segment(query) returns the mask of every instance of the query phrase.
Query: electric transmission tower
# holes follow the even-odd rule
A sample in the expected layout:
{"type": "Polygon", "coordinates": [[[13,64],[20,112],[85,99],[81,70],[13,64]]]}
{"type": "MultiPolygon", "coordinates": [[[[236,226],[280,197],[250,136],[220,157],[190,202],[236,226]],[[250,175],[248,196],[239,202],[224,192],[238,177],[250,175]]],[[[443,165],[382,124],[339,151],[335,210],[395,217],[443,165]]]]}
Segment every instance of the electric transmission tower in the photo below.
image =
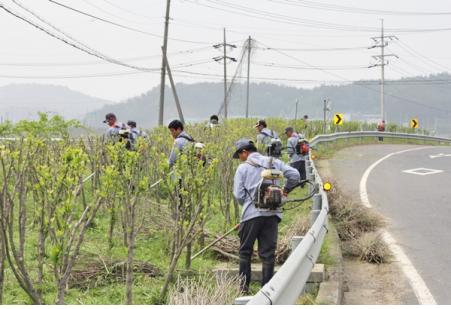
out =
{"type": "Polygon", "coordinates": [[[223,34],[223,43],[213,45],[213,47],[218,49],[222,47],[223,49],[223,56],[218,56],[213,58],[214,60],[218,62],[222,60],[224,65],[224,117],[226,120],[228,116],[228,112],[227,91],[227,60],[230,60],[234,62],[238,61],[235,58],[227,56],[227,47],[234,48],[238,47],[237,46],[232,44],[227,44],[226,37],[226,30],[224,27],[223,34]]]}
{"type": "Polygon", "coordinates": [[[389,64],[389,61],[385,58],[393,57],[400,58],[394,54],[385,54],[385,47],[387,47],[390,41],[397,40],[399,39],[395,36],[389,35],[384,35],[384,21],[385,20],[381,19],[381,33],[380,37],[374,37],[370,38],[376,43],[368,49],[378,48],[382,49],[381,50],[381,54],[372,56],[372,58],[379,62],[373,65],[369,66],[369,68],[376,67],[381,67],[380,95],[381,113],[381,120],[385,120],[384,107],[384,95],[385,73],[385,66],[389,64]]]}

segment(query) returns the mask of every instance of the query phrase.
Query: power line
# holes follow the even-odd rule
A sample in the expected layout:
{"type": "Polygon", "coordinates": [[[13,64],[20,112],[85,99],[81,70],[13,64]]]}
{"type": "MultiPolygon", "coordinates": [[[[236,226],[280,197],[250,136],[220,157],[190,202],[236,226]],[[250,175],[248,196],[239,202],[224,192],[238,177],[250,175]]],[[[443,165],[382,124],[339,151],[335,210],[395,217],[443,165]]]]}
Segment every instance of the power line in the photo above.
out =
{"type": "MultiPolygon", "coordinates": [[[[158,38],[163,38],[163,36],[138,29],[114,22],[115,21],[108,20],[91,14],[80,10],[70,6],[64,4],[54,0],[47,0],[50,2],[64,8],[75,12],[82,15],[89,17],[114,26],[127,30],[142,34],[158,38]]],[[[205,42],[195,41],[177,38],[168,38],[171,40],[181,42],[196,44],[212,44],[209,42],[205,42]]]]}
{"type": "Polygon", "coordinates": [[[359,65],[339,66],[331,66],[325,67],[325,66],[314,68],[307,66],[299,66],[284,64],[280,64],[268,62],[253,62],[253,64],[267,67],[282,68],[301,70],[355,70],[366,69],[369,67],[366,65],[359,65]]]}
{"type": "MultiPolygon", "coordinates": [[[[155,70],[143,72],[144,71],[112,72],[87,74],[73,75],[0,75],[0,78],[21,79],[71,79],[84,78],[107,77],[134,75],[150,73],[148,74],[159,74],[159,69],[155,67],[155,70]]],[[[272,77],[266,77],[258,76],[253,78],[254,80],[263,81],[280,81],[297,82],[312,83],[335,84],[353,84],[361,86],[365,85],[369,86],[373,85],[375,86],[379,85],[379,81],[375,80],[351,80],[347,81],[337,80],[322,80],[300,79],[296,79],[272,77]]],[[[386,84],[391,85],[407,86],[412,85],[447,85],[451,84],[451,79],[415,80],[402,80],[388,80],[386,84]]],[[[174,70],[174,76],[191,77],[200,77],[203,79],[210,79],[220,81],[223,79],[223,75],[217,74],[180,70],[174,70]]],[[[248,76],[236,75],[233,79],[245,80],[248,76]]]]}
{"type": "MultiPolygon", "coordinates": [[[[277,22],[279,23],[296,25],[313,28],[346,31],[351,31],[374,32],[379,30],[373,27],[349,25],[330,23],[316,20],[302,19],[295,17],[266,11],[235,4],[224,1],[214,0],[203,0],[206,2],[211,4],[201,3],[201,1],[185,0],[194,4],[243,16],[246,16],[267,21],[277,22]],[[213,5],[220,5],[218,6],[213,5]]],[[[446,27],[444,28],[416,29],[404,28],[392,28],[387,30],[394,32],[428,32],[451,31],[451,27],[446,27]]]]}
{"type": "MultiPolygon", "coordinates": [[[[274,32],[273,33],[274,29],[267,29],[259,27],[252,27],[246,26],[246,29],[251,29],[247,31],[241,31],[236,28],[231,27],[227,27],[227,30],[230,32],[247,35],[251,32],[256,35],[270,38],[275,40],[282,41],[290,43],[299,43],[297,40],[297,42],[285,40],[280,40],[281,32],[274,32]]],[[[324,37],[322,38],[353,37],[368,37],[364,34],[344,34],[340,35],[334,34],[335,35],[318,34],[308,33],[310,34],[302,33],[287,33],[285,30],[283,33],[284,36],[301,37],[312,37],[317,38],[324,37]]],[[[222,29],[222,27],[202,24],[194,23],[190,21],[184,19],[178,18],[172,18],[172,21],[175,25],[180,24],[184,27],[191,27],[206,30],[204,29],[209,29],[212,31],[217,31],[222,29]]]]}
{"type": "Polygon", "coordinates": [[[125,18],[122,16],[117,15],[110,12],[111,11],[106,10],[102,7],[94,4],[89,1],[85,0],[82,0],[83,2],[92,7],[103,13],[112,17],[117,18],[124,21],[131,22],[137,24],[145,25],[149,25],[149,23],[138,22],[138,21],[125,18]]]}
{"type": "MultiPolygon", "coordinates": [[[[339,51],[360,50],[365,50],[368,48],[365,46],[360,46],[356,47],[333,47],[313,48],[277,48],[278,50],[289,51],[296,51],[309,52],[330,51],[339,51]]],[[[260,47],[257,49],[264,50],[271,50],[274,49],[270,47],[266,47],[264,48],[260,47]]]]}
{"type": "Polygon", "coordinates": [[[281,1],[273,0],[267,0],[275,3],[285,4],[299,7],[303,7],[315,9],[333,11],[337,12],[352,13],[361,14],[384,15],[412,16],[442,16],[451,15],[451,12],[423,12],[405,11],[383,10],[361,8],[348,6],[338,5],[316,1],[296,0],[298,1],[288,0],[281,1]]]}
{"type": "MultiPolygon", "coordinates": [[[[23,67],[49,67],[72,66],[83,66],[105,64],[105,62],[103,61],[85,61],[81,62],[14,62],[0,63],[0,66],[9,66],[16,67],[14,66],[23,67]]],[[[179,55],[192,54],[195,52],[202,50],[211,49],[211,45],[206,47],[198,48],[186,50],[176,51],[177,52],[168,53],[168,55],[175,56],[179,55]]],[[[138,61],[151,59],[161,57],[161,54],[155,54],[157,55],[141,56],[126,58],[121,58],[117,60],[124,61],[138,61]]],[[[211,62],[211,59],[207,60],[198,60],[204,63],[211,62]]],[[[193,65],[197,65],[197,61],[193,63],[193,65]]]]}
{"type": "MultiPolygon", "coordinates": [[[[317,68],[317,69],[326,73],[327,74],[337,77],[343,81],[343,82],[352,83],[352,81],[350,81],[338,74],[333,72],[330,72],[324,69],[319,68],[309,64],[302,60],[298,58],[288,54],[282,51],[279,51],[276,49],[273,50],[277,52],[296,61],[309,66],[313,68],[317,68]]],[[[433,110],[437,110],[449,113],[451,113],[451,110],[447,110],[430,106],[416,101],[389,93],[384,93],[388,96],[399,99],[399,100],[403,100],[412,104],[425,107],[433,110]]],[[[377,93],[377,90],[366,86],[362,84],[356,83],[356,85],[367,89],[374,92],[375,90],[377,93]]],[[[260,44],[264,45],[266,45],[261,42],[259,42],[260,44]]]]}
{"type": "MultiPolygon", "coordinates": [[[[0,7],[5,11],[11,15],[25,22],[41,31],[54,38],[72,47],[90,55],[111,63],[130,68],[142,71],[148,70],[148,68],[141,67],[130,65],[107,56],[102,54],[87,46],[83,47],[76,44],[65,38],[55,34],[20,15],[7,8],[4,4],[0,4],[0,7]]],[[[67,37],[65,33],[60,30],[57,31],[64,34],[67,37]]],[[[34,12],[32,14],[37,16],[34,12]]],[[[46,22],[47,24],[51,25],[50,23],[46,22]]],[[[42,18],[39,19],[43,20],[42,18]]],[[[52,25],[56,29],[56,28],[52,25]]]]}
{"type": "Polygon", "coordinates": [[[416,50],[405,43],[401,41],[400,40],[399,44],[401,48],[402,48],[410,54],[418,58],[424,62],[425,63],[429,62],[428,63],[428,65],[432,65],[441,70],[447,71],[451,71],[451,68],[445,66],[426,56],[417,51],[416,50]]]}
{"type": "Polygon", "coordinates": [[[163,19],[163,17],[154,17],[148,16],[141,14],[135,12],[126,8],[119,6],[110,1],[106,0],[102,0],[107,3],[111,6],[115,8],[124,12],[126,12],[135,16],[136,16],[147,19],[163,19]]]}

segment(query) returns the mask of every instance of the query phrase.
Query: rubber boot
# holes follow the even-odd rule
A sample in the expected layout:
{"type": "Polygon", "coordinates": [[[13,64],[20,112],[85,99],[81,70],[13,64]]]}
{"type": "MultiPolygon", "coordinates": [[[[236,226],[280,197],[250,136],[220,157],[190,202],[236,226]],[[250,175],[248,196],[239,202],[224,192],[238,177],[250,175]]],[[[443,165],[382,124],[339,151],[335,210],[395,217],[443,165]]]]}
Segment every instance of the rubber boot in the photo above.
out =
{"type": "Polygon", "coordinates": [[[241,276],[240,283],[240,288],[242,293],[244,294],[248,294],[249,292],[249,286],[251,278],[251,258],[249,257],[240,257],[239,270],[239,275],[241,276]]]}
{"type": "Polygon", "coordinates": [[[273,277],[274,271],[274,262],[263,262],[262,267],[262,281],[261,283],[262,287],[268,282],[269,282],[272,277],[273,277]]]}

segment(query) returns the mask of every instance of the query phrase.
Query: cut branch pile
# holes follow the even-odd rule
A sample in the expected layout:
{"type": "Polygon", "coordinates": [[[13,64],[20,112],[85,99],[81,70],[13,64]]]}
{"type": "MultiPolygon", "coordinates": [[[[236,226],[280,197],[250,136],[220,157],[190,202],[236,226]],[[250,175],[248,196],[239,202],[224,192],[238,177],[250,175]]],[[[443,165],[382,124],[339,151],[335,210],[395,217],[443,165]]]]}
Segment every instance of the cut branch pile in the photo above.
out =
{"type": "MultiPolygon", "coordinates": [[[[307,232],[309,227],[308,218],[300,216],[294,223],[287,227],[286,232],[282,238],[278,242],[276,253],[276,264],[283,264],[286,260],[291,252],[291,240],[293,236],[302,236],[307,232]]],[[[216,253],[218,259],[226,261],[234,260],[239,261],[239,238],[235,235],[231,235],[226,237],[210,248],[216,253]]],[[[216,237],[212,237],[211,233],[205,232],[206,238],[211,242],[220,237],[220,235],[216,235],[216,237]]],[[[257,250],[254,250],[252,260],[256,262],[259,261],[257,250]]]]}
{"type": "MultiPolygon", "coordinates": [[[[103,286],[111,283],[112,282],[125,282],[126,270],[126,261],[114,261],[110,260],[106,261],[100,258],[95,259],[91,258],[88,260],[78,264],[74,269],[69,280],[69,287],[72,288],[86,289],[99,286],[103,286]]],[[[133,266],[133,272],[137,274],[143,274],[149,277],[153,277],[162,276],[162,272],[155,266],[147,262],[141,261],[134,261],[133,266]]]]}

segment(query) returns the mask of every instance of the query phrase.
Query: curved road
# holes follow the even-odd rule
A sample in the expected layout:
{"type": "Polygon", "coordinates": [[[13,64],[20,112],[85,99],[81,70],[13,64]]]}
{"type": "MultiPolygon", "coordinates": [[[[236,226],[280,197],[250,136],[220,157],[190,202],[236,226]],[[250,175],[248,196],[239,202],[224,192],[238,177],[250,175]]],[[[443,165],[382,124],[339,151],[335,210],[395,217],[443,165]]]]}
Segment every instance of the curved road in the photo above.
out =
{"type": "MultiPolygon", "coordinates": [[[[404,152],[388,157],[377,165],[371,172],[367,180],[367,187],[368,199],[374,209],[385,217],[389,223],[387,229],[407,256],[431,293],[437,304],[451,304],[451,151],[451,147],[434,147],[404,152]],[[423,173],[431,173],[427,175],[419,175],[423,173]]],[[[360,199],[359,185],[365,172],[373,163],[389,154],[409,149],[424,147],[416,145],[371,145],[351,147],[340,151],[329,162],[329,168],[342,189],[360,199]]]]}

